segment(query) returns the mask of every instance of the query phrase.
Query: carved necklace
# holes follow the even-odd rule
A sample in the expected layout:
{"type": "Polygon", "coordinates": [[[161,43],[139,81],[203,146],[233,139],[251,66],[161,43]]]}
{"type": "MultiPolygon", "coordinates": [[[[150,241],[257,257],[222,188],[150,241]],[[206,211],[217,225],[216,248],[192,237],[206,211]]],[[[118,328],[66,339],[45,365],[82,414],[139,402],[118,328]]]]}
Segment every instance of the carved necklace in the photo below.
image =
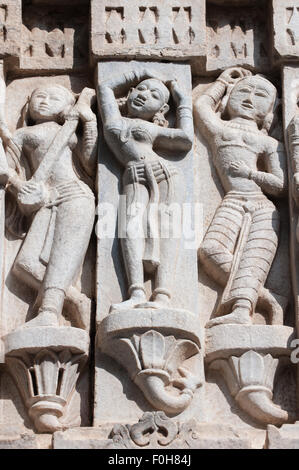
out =
{"type": "Polygon", "coordinates": [[[250,126],[245,126],[247,125],[236,123],[228,122],[224,124],[226,125],[224,126],[229,127],[246,131],[246,132],[250,132],[254,134],[260,135],[260,132],[262,131],[252,129],[250,126]]]}

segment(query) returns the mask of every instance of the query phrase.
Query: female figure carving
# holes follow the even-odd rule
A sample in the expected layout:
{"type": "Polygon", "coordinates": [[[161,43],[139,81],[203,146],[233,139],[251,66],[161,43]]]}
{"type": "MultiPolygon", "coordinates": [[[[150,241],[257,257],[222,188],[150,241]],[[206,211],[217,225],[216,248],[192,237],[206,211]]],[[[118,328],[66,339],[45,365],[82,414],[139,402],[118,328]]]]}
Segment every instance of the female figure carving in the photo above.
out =
{"type": "Polygon", "coordinates": [[[218,173],[226,195],[216,212],[199,251],[200,260],[211,277],[225,288],[217,311],[218,317],[208,322],[207,327],[225,323],[251,323],[254,310],[258,299],[269,303],[272,323],[282,323],[281,309],[276,300],[264,286],[275,255],[278,243],[279,213],[267,196],[279,196],[283,194],[286,186],[284,166],[284,149],[282,144],[268,135],[272,121],[277,92],[273,84],[262,76],[257,75],[253,76],[246,70],[239,68],[225,70],[220,76],[195,103],[195,114],[199,128],[207,139],[213,155],[213,161],[218,173]],[[217,110],[229,87],[231,91],[228,97],[225,112],[228,120],[222,119],[217,110]]]}
{"type": "Polygon", "coordinates": [[[76,326],[87,327],[88,319],[87,298],[76,289],[73,285],[78,275],[86,253],[93,225],[95,209],[93,192],[83,180],[94,175],[96,161],[97,133],[96,117],[90,108],[93,91],[85,88],[77,102],[74,95],[63,86],[54,85],[34,89],[27,106],[26,113],[31,125],[19,128],[11,136],[2,120],[1,132],[5,149],[1,159],[1,182],[6,185],[6,190],[16,201],[18,210],[31,221],[29,230],[15,261],[13,269],[16,275],[38,292],[37,301],[38,315],[28,322],[24,326],[47,325],[57,325],[65,302],[76,326]],[[75,134],[80,119],[82,123],[82,136],[75,134]]]}
{"type": "Polygon", "coordinates": [[[169,86],[172,97],[177,107],[177,128],[169,129],[163,126],[166,121],[164,116],[169,109],[168,101],[170,96],[169,90],[163,81],[156,78],[148,71],[135,71],[101,83],[99,87],[99,103],[104,129],[105,140],[120,163],[125,169],[123,176],[123,194],[126,198],[127,207],[124,216],[126,223],[126,237],[121,239],[124,259],[129,286],[129,299],[111,307],[115,309],[123,309],[139,307],[163,308],[169,305],[171,296],[172,272],[178,246],[178,240],[173,238],[163,239],[153,234],[157,222],[154,217],[148,222],[146,238],[136,236],[136,219],[142,227],[143,221],[143,209],[153,203],[168,204],[181,202],[183,193],[182,180],[177,169],[157,154],[158,150],[167,148],[174,155],[178,152],[187,152],[192,147],[193,131],[191,100],[182,93],[176,81],[172,81],[169,86]],[[155,287],[150,302],[146,301],[144,285],[144,270],[150,273],[155,273],[155,287]],[[115,93],[125,93],[131,87],[126,103],[128,116],[122,117],[115,93]]]}

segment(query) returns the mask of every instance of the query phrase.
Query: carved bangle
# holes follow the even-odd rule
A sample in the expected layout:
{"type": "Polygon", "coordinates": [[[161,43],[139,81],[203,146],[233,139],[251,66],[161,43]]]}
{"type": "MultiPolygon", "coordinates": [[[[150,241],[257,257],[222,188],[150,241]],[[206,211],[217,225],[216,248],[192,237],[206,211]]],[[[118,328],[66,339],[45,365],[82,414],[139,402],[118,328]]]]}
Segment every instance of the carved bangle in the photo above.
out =
{"type": "Polygon", "coordinates": [[[179,105],[177,109],[177,114],[179,118],[188,118],[192,119],[192,109],[190,106],[186,105],[179,105]]]}
{"type": "Polygon", "coordinates": [[[257,184],[262,185],[264,184],[265,180],[265,174],[262,172],[255,171],[251,171],[250,174],[250,179],[253,179],[257,184]]]}
{"type": "Polygon", "coordinates": [[[86,120],[85,123],[88,127],[94,127],[94,124],[98,125],[97,124],[97,118],[95,117],[89,120],[86,120]]]}
{"type": "Polygon", "coordinates": [[[188,105],[179,105],[177,108],[178,112],[179,111],[183,109],[186,109],[190,111],[191,113],[192,111],[192,107],[188,105]]]}
{"type": "Polygon", "coordinates": [[[134,290],[142,290],[145,294],[145,289],[143,285],[135,284],[134,284],[130,286],[128,290],[129,295],[131,295],[134,290]]]}
{"type": "Polygon", "coordinates": [[[216,106],[219,101],[220,101],[224,94],[225,90],[224,88],[223,90],[223,86],[224,84],[226,89],[227,84],[225,84],[225,82],[220,79],[218,79],[214,82],[213,87],[213,91],[211,91],[207,90],[204,94],[205,95],[212,99],[214,102],[216,106]]]}
{"type": "Polygon", "coordinates": [[[157,288],[153,291],[152,296],[154,299],[158,294],[162,294],[168,296],[170,299],[171,295],[170,291],[164,288],[157,288]]]}
{"type": "Polygon", "coordinates": [[[223,79],[219,77],[216,79],[216,82],[220,82],[227,87],[228,85],[228,83],[223,79]]]}

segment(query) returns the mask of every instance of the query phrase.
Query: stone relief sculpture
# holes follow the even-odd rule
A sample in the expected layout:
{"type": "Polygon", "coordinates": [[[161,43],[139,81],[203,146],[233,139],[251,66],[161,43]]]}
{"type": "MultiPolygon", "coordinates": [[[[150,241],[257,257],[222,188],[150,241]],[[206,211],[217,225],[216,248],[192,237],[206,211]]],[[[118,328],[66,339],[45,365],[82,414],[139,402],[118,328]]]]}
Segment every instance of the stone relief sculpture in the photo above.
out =
{"type": "Polygon", "coordinates": [[[250,72],[241,68],[231,68],[222,73],[219,77],[198,100],[195,104],[195,112],[199,128],[207,139],[213,155],[213,160],[226,194],[211,223],[199,251],[200,260],[207,271],[224,289],[217,311],[217,317],[208,322],[206,328],[225,323],[242,324],[251,324],[255,307],[258,301],[267,303],[271,324],[282,324],[282,309],[272,293],[264,286],[275,255],[278,243],[279,213],[267,195],[277,197],[284,194],[286,186],[285,175],[284,146],[268,134],[272,121],[277,91],[270,81],[259,75],[252,76],[250,72]],[[227,92],[225,111],[227,118],[223,120],[217,113],[221,101],[227,92]]]}
{"type": "Polygon", "coordinates": [[[171,236],[165,239],[161,236],[163,222],[171,226],[173,215],[171,210],[163,211],[164,221],[158,211],[162,204],[168,209],[172,203],[181,204],[184,200],[184,179],[175,164],[159,156],[159,150],[166,147],[174,155],[188,153],[192,146],[193,138],[193,125],[191,99],[181,88],[176,80],[164,81],[151,71],[139,67],[105,81],[99,80],[98,94],[99,110],[102,117],[105,141],[124,169],[122,193],[127,203],[121,205],[122,216],[125,223],[126,235],[120,239],[129,287],[129,299],[111,306],[110,313],[99,325],[97,343],[100,349],[124,366],[133,382],[137,385],[150,404],[156,409],[172,415],[180,413],[189,406],[197,389],[202,383],[196,368],[201,346],[198,321],[194,314],[186,310],[176,308],[171,304],[172,288],[172,272],[175,268],[175,260],[178,255],[180,239],[171,236]],[[168,128],[165,116],[169,109],[170,93],[176,108],[176,127],[168,128]],[[145,272],[153,276],[155,286],[148,302],[144,284],[145,272]],[[121,104],[125,106],[126,115],[121,114],[118,97],[125,95],[130,90],[125,100],[121,98],[121,104]],[[144,227],[144,231],[136,236],[137,227],[144,227]],[[182,325],[178,329],[176,323],[182,325]]]}
{"type": "MultiPolygon", "coordinates": [[[[23,110],[24,125],[12,135],[2,125],[1,134],[4,142],[6,159],[2,149],[1,182],[5,184],[7,192],[14,197],[17,205],[14,209],[14,214],[19,212],[32,221],[14,265],[14,273],[24,282],[38,292],[36,304],[38,308],[38,316],[26,324],[26,326],[54,326],[58,325],[65,301],[75,326],[87,329],[89,322],[89,300],[72,285],[78,275],[89,241],[93,225],[95,210],[94,196],[92,191],[84,181],[84,175],[90,178],[94,176],[96,161],[97,135],[97,123],[95,114],[90,110],[91,101],[94,97],[94,90],[84,89],[77,101],[72,93],[62,86],[50,86],[34,90],[23,110]],[[83,123],[83,135],[78,139],[76,131],[80,119],[83,123]]],[[[20,213],[14,218],[11,213],[8,222],[12,231],[20,221],[20,213]]]]}
{"type": "Polygon", "coordinates": [[[283,338],[290,335],[291,328],[283,326],[283,308],[277,296],[264,286],[277,250],[280,218],[278,210],[270,199],[284,195],[286,187],[286,168],[284,144],[268,135],[273,121],[277,92],[273,84],[264,77],[240,68],[229,68],[194,102],[198,128],[207,140],[212,153],[213,162],[220,178],[225,194],[224,198],[216,212],[199,249],[199,258],[207,273],[224,288],[215,317],[206,324],[206,361],[210,369],[219,371],[223,374],[231,394],[242,409],[254,419],[265,424],[281,424],[290,419],[288,412],[273,402],[274,380],[277,374],[279,363],[274,345],[277,340],[281,345],[281,355],[287,355],[288,346],[283,338]],[[271,325],[254,325],[253,316],[257,303],[266,305],[271,325]],[[214,351],[211,359],[209,347],[214,351]]]}
{"type": "Polygon", "coordinates": [[[23,398],[29,414],[39,432],[50,432],[67,427],[64,414],[74,392],[79,373],[87,359],[89,336],[84,330],[89,330],[90,302],[74,285],[84,259],[93,226],[95,211],[94,193],[83,180],[94,178],[97,154],[97,119],[90,106],[95,97],[94,90],[85,88],[77,99],[68,89],[58,84],[35,89],[23,109],[22,126],[11,135],[5,123],[3,109],[1,116],[1,135],[4,145],[1,149],[1,181],[7,191],[7,228],[15,235],[25,237],[14,263],[12,272],[38,293],[35,305],[37,316],[5,336],[6,361],[23,398]],[[78,328],[62,326],[62,314],[65,303],[73,326],[78,328]],[[26,218],[30,229],[24,234],[19,233],[26,218]],[[80,120],[82,124],[82,136],[75,134],[80,120]]]}
{"type": "Polygon", "coordinates": [[[299,257],[299,0],[233,0],[172,0],[135,2],[131,0],[1,0],[0,9],[0,448],[83,448],[112,449],[114,464],[133,463],[114,450],[166,449],[187,449],[182,460],[172,462],[190,464],[188,449],[245,448],[299,448],[298,401],[299,257]]]}
{"type": "MultiPolygon", "coordinates": [[[[168,104],[170,93],[166,85],[148,70],[142,72],[133,71],[99,84],[99,94],[100,110],[103,122],[105,139],[114,154],[125,170],[123,177],[123,193],[126,197],[124,220],[126,224],[126,236],[121,240],[129,288],[129,299],[119,304],[112,305],[112,310],[120,310],[137,307],[146,308],[162,308],[170,305],[171,293],[171,270],[176,254],[179,240],[174,238],[165,239],[161,238],[157,211],[150,214],[150,208],[158,204],[182,203],[184,195],[184,184],[177,169],[158,155],[156,149],[168,147],[174,154],[178,149],[188,151],[192,147],[193,131],[191,101],[178,86],[175,80],[168,85],[177,108],[177,129],[166,129],[167,122],[165,116],[169,108],[168,104]],[[147,302],[144,286],[144,270],[150,273],[155,273],[155,288],[152,294],[151,301],[147,302]],[[122,117],[115,94],[121,90],[126,90],[131,87],[126,101],[127,115],[122,117]],[[143,226],[144,208],[148,208],[148,217],[145,229],[145,238],[136,236],[136,227],[143,226]]],[[[165,219],[167,211],[163,213],[165,219]]],[[[169,220],[163,221],[169,224],[169,220]]]]}

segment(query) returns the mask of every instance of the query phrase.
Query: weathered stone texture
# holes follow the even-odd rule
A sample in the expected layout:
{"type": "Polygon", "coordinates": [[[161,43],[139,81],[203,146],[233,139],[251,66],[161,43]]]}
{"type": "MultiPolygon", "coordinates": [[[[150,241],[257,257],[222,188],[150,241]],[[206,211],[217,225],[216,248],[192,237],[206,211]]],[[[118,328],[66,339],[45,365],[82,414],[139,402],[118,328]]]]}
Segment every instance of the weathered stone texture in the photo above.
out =
{"type": "Polygon", "coordinates": [[[18,57],[20,53],[21,45],[21,36],[22,14],[22,0],[5,0],[1,2],[0,11],[0,57],[4,57],[9,56],[18,57]]]}
{"type": "Polygon", "coordinates": [[[299,50],[299,38],[298,34],[299,28],[299,2],[295,0],[286,1],[272,0],[273,30],[274,60],[283,61],[298,60],[299,50]]]}
{"type": "Polygon", "coordinates": [[[133,452],[139,449],[259,449],[298,448],[298,369],[299,300],[299,0],[144,0],[1,0],[0,7],[0,449],[128,449],[133,452]]]}
{"type": "Polygon", "coordinates": [[[120,0],[117,4],[113,1],[92,0],[91,5],[91,47],[93,59],[118,57],[148,59],[161,59],[184,60],[196,56],[204,56],[206,44],[205,33],[205,2],[201,0],[185,0],[181,1],[169,0],[157,3],[147,0],[141,3],[129,2],[120,0]]]}
{"type": "Polygon", "coordinates": [[[207,10],[207,71],[223,70],[229,66],[237,65],[242,66],[255,67],[261,70],[266,70],[269,66],[269,56],[268,51],[270,46],[269,23],[267,19],[267,5],[239,6],[234,7],[225,5],[220,7],[208,3],[207,10]]]}

